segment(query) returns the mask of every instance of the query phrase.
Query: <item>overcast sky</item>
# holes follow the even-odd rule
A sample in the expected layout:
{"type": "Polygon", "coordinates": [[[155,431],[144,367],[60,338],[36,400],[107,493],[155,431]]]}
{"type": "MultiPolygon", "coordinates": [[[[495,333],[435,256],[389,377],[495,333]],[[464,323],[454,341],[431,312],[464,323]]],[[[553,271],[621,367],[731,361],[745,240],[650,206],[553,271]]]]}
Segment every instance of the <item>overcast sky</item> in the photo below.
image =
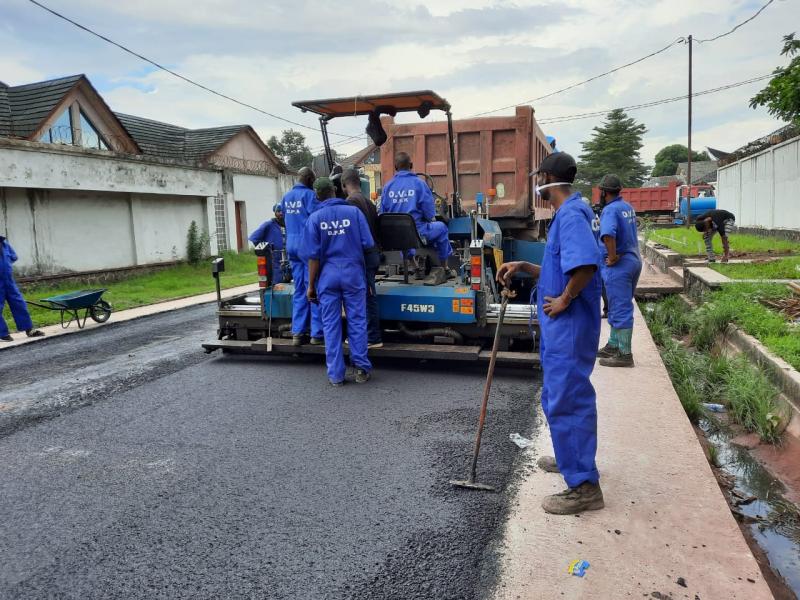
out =
{"type": "MultiPolygon", "coordinates": [[[[131,3],[102,0],[41,0],[44,4],[191,78],[263,109],[313,127],[317,122],[290,105],[295,100],[431,88],[449,100],[457,118],[527,100],[580,81],[659,49],[685,34],[706,39],[724,32],[755,13],[767,0],[596,0],[551,2],[522,0],[441,0],[394,2],[386,0],[301,0],[270,2],[254,0],[137,0],[131,3]]],[[[216,97],[172,77],[58,19],[25,0],[0,0],[0,80],[13,85],[84,72],[114,110],[190,127],[203,127],[249,122],[265,139],[288,125],[216,97]]],[[[788,62],[779,56],[782,36],[800,28],[800,0],[776,0],[757,18],[728,37],[694,47],[694,86],[699,91],[763,75],[788,62]]],[[[687,46],[678,44],[662,54],[620,72],[534,104],[539,119],[641,103],[687,93],[687,46]]],[[[732,150],[781,126],[762,109],[749,109],[747,100],[762,86],[761,82],[695,99],[694,146],[732,150]]],[[[629,112],[648,127],[642,157],[647,163],[663,145],[686,142],[686,101],[629,112]]],[[[542,126],[546,133],[557,136],[560,148],[577,155],[598,118],[542,126]]],[[[331,130],[352,135],[364,132],[364,119],[342,119],[331,123],[331,130]]],[[[358,141],[337,148],[347,154],[366,144],[358,141]]],[[[312,148],[321,145],[319,134],[306,130],[312,148]]]]}

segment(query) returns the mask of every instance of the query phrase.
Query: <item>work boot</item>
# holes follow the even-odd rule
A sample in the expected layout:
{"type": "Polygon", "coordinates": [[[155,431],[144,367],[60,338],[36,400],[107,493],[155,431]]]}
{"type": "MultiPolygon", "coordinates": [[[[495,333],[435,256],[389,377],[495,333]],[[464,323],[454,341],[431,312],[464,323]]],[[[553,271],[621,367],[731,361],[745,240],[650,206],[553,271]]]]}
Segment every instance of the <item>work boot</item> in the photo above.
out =
{"type": "Polygon", "coordinates": [[[298,335],[293,335],[292,338],[292,346],[298,347],[302,345],[303,345],[305,335],[304,337],[303,333],[298,335]]]}
{"type": "Polygon", "coordinates": [[[597,358],[609,358],[616,355],[619,352],[618,347],[610,345],[611,344],[607,344],[597,352],[597,358]]]}
{"type": "Polygon", "coordinates": [[[32,338],[45,336],[45,333],[40,330],[34,329],[30,329],[26,331],[26,333],[27,337],[32,338]]]}
{"type": "Polygon", "coordinates": [[[444,267],[439,266],[431,269],[430,273],[423,283],[424,285],[429,286],[439,285],[443,283],[447,280],[447,275],[446,271],[444,267]]]}
{"type": "Polygon", "coordinates": [[[569,515],[591,510],[598,510],[604,508],[604,501],[602,491],[599,484],[593,484],[589,482],[585,482],[574,488],[570,488],[559,493],[545,497],[542,503],[542,507],[548,514],[569,515]]]}
{"type": "Polygon", "coordinates": [[[8,335],[4,336],[5,337],[0,338],[0,340],[7,342],[13,342],[14,340],[12,336],[8,335]]]}
{"type": "Polygon", "coordinates": [[[324,345],[324,338],[318,337],[311,337],[310,340],[310,345],[317,346],[324,345]]]}
{"type": "Polygon", "coordinates": [[[541,456],[537,461],[537,466],[541,469],[546,472],[553,473],[560,473],[560,471],[555,458],[551,456],[541,456]]]}
{"type": "Polygon", "coordinates": [[[601,366],[612,367],[635,367],[632,353],[627,354],[623,354],[617,349],[616,353],[611,356],[602,358],[598,361],[601,366]]]}
{"type": "Polygon", "coordinates": [[[370,373],[364,369],[358,368],[355,373],[355,383],[360,384],[365,383],[369,381],[371,377],[370,373]]]}
{"type": "Polygon", "coordinates": [[[332,387],[341,387],[344,385],[344,381],[335,382],[333,381],[329,381],[329,385],[332,387]]]}

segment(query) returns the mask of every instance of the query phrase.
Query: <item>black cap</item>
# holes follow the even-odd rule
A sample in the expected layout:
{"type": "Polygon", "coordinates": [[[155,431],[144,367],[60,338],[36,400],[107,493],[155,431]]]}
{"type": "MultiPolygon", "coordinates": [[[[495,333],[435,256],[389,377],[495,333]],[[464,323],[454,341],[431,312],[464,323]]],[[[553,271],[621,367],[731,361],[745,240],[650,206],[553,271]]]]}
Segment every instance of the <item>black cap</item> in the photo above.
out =
{"type": "Polygon", "coordinates": [[[577,171],[577,166],[574,158],[570,155],[564,152],[557,152],[547,155],[537,169],[529,175],[533,176],[539,173],[545,173],[553,175],[560,181],[571,183],[574,182],[577,171]]]}
{"type": "Polygon", "coordinates": [[[623,188],[622,183],[620,179],[617,175],[612,174],[608,174],[603,177],[598,186],[601,190],[618,192],[623,188]]]}

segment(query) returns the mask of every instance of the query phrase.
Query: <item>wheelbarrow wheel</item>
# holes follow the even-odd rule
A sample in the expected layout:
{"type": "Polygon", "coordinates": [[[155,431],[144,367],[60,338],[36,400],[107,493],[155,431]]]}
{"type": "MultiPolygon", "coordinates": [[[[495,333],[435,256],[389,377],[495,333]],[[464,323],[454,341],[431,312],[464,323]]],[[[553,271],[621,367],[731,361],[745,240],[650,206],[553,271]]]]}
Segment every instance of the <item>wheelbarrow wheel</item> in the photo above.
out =
{"type": "Polygon", "coordinates": [[[107,302],[103,300],[99,300],[96,304],[90,307],[90,315],[93,320],[98,323],[104,323],[110,318],[112,310],[111,305],[107,302]]]}

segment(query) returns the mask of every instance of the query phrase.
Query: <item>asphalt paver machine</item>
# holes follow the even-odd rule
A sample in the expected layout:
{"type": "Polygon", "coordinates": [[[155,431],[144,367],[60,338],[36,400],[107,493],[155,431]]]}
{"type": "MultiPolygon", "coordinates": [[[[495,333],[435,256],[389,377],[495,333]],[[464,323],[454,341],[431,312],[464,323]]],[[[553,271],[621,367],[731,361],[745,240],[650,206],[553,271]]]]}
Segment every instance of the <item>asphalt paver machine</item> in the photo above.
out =
{"type": "MultiPolygon", "coordinates": [[[[503,233],[499,225],[478,207],[467,214],[462,208],[459,192],[456,153],[450,104],[431,90],[380,95],[296,102],[294,106],[319,116],[329,170],[333,172],[335,167],[327,130],[328,123],[335,118],[369,115],[368,132],[378,146],[387,139],[380,125],[380,115],[416,111],[422,119],[432,111],[444,111],[448,122],[449,168],[453,192],[446,198],[433,191],[437,208],[437,218],[447,223],[453,252],[448,265],[436,265],[436,255],[423,244],[410,215],[380,215],[379,225],[382,248],[382,263],[376,281],[377,293],[384,347],[370,350],[370,356],[474,362],[488,362],[497,323],[500,317],[501,291],[495,281],[496,272],[503,260],[503,233]],[[451,277],[432,283],[429,272],[437,266],[447,266],[451,277]]],[[[277,281],[271,270],[271,247],[258,246],[256,252],[260,283],[259,291],[219,300],[217,339],[202,345],[208,353],[216,350],[273,355],[324,354],[324,347],[310,345],[292,346],[291,327],[293,284],[277,281]]],[[[508,304],[501,327],[497,364],[524,367],[538,365],[536,307],[532,303],[529,282],[526,293],[518,294],[524,303],[508,304]]],[[[423,173],[417,173],[432,187],[432,178],[423,173]]]]}

